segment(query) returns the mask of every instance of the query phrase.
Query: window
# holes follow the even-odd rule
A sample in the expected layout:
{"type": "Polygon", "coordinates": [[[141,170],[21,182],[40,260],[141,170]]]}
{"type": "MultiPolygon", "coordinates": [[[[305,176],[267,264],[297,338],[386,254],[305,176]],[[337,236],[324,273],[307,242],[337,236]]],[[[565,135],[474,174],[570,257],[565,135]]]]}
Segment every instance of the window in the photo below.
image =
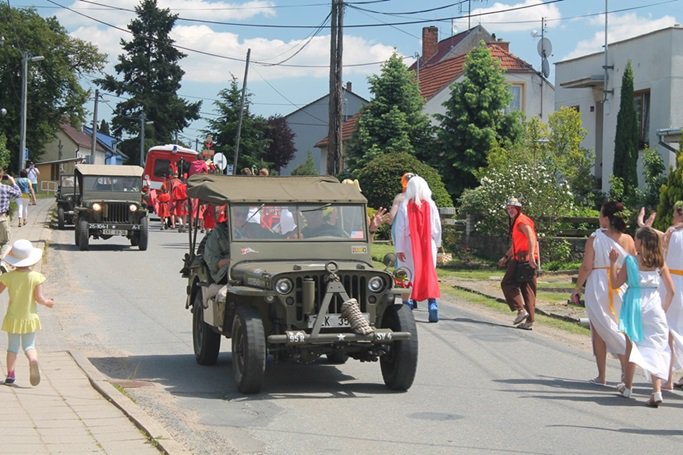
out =
{"type": "Polygon", "coordinates": [[[648,134],[649,128],[650,106],[650,91],[648,90],[639,91],[634,93],[634,104],[636,115],[636,121],[639,128],[639,146],[641,149],[650,144],[648,134]]]}
{"type": "Polygon", "coordinates": [[[508,86],[508,88],[512,95],[512,99],[509,105],[504,109],[505,113],[509,113],[518,111],[522,111],[523,85],[519,84],[512,84],[508,86]]]}

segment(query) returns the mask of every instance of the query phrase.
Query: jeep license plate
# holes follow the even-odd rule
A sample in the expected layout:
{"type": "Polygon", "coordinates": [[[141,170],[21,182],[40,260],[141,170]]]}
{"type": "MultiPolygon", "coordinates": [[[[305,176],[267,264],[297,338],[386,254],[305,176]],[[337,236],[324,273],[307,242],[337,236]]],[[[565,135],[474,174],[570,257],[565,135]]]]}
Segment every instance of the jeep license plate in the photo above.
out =
{"type": "Polygon", "coordinates": [[[122,235],[124,236],[128,234],[128,231],[126,230],[112,229],[103,229],[102,233],[104,234],[102,235],[122,235]]]}
{"type": "MultiPolygon", "coordinates": [[[[323,317],[321,328],[329,328],[346,327],[350,327],[349,321],[345,318],[338,314],[328,314],[323,317]]],[[[314,325],[318,315],[311,315],[308,319],[308,328],[312,328],[314,325]]],[[[364,318],[369,322],[369,313],[363,313],[364,318]]]]}

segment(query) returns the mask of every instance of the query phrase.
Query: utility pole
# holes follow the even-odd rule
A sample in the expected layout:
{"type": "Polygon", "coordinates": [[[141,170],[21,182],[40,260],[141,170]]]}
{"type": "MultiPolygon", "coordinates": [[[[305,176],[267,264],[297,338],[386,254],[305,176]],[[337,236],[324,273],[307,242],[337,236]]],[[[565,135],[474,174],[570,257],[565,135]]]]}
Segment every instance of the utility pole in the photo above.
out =
{"type": "Polygon", "coordinates": [[[241,97],[239,117],[236,138],[234,157],[234,165],[233,172],[235,176],[237,173],[237,167],[241,134],[241,131],[244,113],[244,108],[246,93],[248,72],[250,59],[250,55],[251,49],[249,48],[247,52],[245,70],[242,90],[241,97]]]}
{"type": "Polygon", "coordinates": [[[327,162],[327,174],[332,175],[336,175],[341,171],[342,163],[342,136],[341,132],[342,108],[342,83],[341,79],[342,75],[343,37],[343,0],[332,0],[331,27],[330,70],[329,120],[327,162]]]}
{"type": "Polygon", "coordinates": [[[140,114],[140,156],[139,163],[143,168],[145,164],[144,159],[144,153],[145,145],[144,147],[145,135],[145,114],[143,109],[140,114]]]}
{"type": "Polygon", "coordinates": [[[96,89],[95,92],[94,106],[93,121],[92,131],[91,146],[91,155],[90,164],[95,164],[96,141],[97,131],[98,113],[98,109],[99,89],[96,89]]]}
{"type": "Polygon", "coordinates": [[[22,56],[21,79],[22,84],[21,93],[21,107],[20,138],[17,175],[20,173],[24,165],[24,155],[26,147],[27,110],[28,71],[28,63],[44,60],[44,56],[29,56],[28,52],[22,50],[22,56]]]}

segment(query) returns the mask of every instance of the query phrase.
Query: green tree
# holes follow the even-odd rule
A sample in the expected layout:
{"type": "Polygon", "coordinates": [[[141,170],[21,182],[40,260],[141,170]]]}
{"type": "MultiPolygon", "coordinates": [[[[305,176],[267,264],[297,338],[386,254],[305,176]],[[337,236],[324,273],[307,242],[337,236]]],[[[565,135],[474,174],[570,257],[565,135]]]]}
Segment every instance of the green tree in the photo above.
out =
{"type": "MultiPolygon", "coordinates": [[[[21,107],[21,81],[22,51],[29,56],[44,56],[43,60],[29,63],[27,78],[28,93],[26,142],[30,159],[38,161],[43,152],[43,146],[53,138],[61,122],[66,121],[76,126],[83,124],[86,113],[85,106],[89,93],[80,86],[79,81],[81,77],[94,75],[103,68],[106,56],[98,51],[94,45],[71,37],[55,18],[43,18],[33,9],[27,8],[15,9],[2,2],[0,6],[0,36],[4,37],[4,44],[0,46],[0,107],[7,109],[7,115],[0,119],[0,133],[6,136],[8,150],[19,151],[19,130],[21,107]]],[[[11,169],[18,168],[17,153],[12,153],[11,169]]]]}
{"type": "MultiPolygon", "coordinates": [[[[219,116],[208,121],[209,128],[206,132],[212,134],[215,142],[215,150],[224,154],[231,163],[234,159],[235,149],[241,102],[241,90],[236,79],[233,74],[229,87],[221,90],[218,94],[218,100],[214,102],[219,116]]],[[[240,142],[238,160],[238,169],[255,166],[260,167],[267,163],[274,164],[265,157],[271,142],[265,135],[268,128],[267,121],[262,117],[253,115],[249,110],[251,94],[247,93],[245,100],[244,110],[240,135],[240,142]]]]}
{"type": "Polygon", "coordinates": [[[631,62],[629,59],[623,74],[621,91],[619,112],[617,118],[613,170],[613,175],[622,178],[624,187],[624,194],[627,199],[633,197],[638,186],[637,171],[637,166],[639,142],[639,131],[634,102],[633,73],[631,62]]]}
{"type": "Polygon", "coordinates": [[[279,116],[270,116],[267,121],[266,136],[270,143],[264,157],[266,161],[271,162],[278,171],[289,163],[295,155],[294,138],[295,135],[289,126],[286,118],[279,116]]]}
{"type": "Polygon", "coordinates": [[[356,132],[353,137],[347,151],[346,167],[352,170],[360,167],[365,163],[381,155],[405,152],[413,154],[422,149],[426,151],[431,135],[431,126],[428,118],[422,111],[425,102],[420,94],[415,75],[406,66],[400,56],[395,53],[382,66],[380,74],[369,76],[370,92],[375,96],[363,109],[358,119],[356,132]]]}
{"type": "Polygon", "coordinates": [[[665,184],[661,186],[659,201],[657,208],[657,215],[655,225],[658,229],[663,230],[667,229],[671,223],[674,204],[678,201],[683,200],[683,154],[679,153],[677,157],[676,169],[671,169],[665,184]]]}
{"type": "Polygon", "coordinates": [[[102,119],[99,126],[98,127],[98,131],[102,133],[103,134],[110,135],[110,130],[108,122],[106,120],[102,119]]]}
{"type": "Polygon", "coordinates": [[[656,149],[646,147],[643,154],[643,170],[645,187],[642,191],[638,191],[640,203],[639,206],[644,206],[652,208],[656,208],[659,202],[661,186],[666,183],[667,179],[665,172],[666,169],[662,157],[656,149]]]}
{"type": "Polygon", "coordinates": [[[320,175],[315,166],[315,162],[312,155],[310,149],[307,154],[307,158],[302,163],[292,170],[291,175],[296,176],[296,175],[303,176],[307,175],[311,176],[320,175]]]}
{"type": "Polygon", "coordinates": [[[513,141],[518,131],[519,125],[518,114],[506,114],[504,110],[512,100],[512,95],[506,85],[503,72],[499,61],[493,57],[486,44],[482,42],[467,55],[463,80],[452,85],[450,98],[444,103],[446,113],[435,117],[442,123],[438,133],[440,154],[429,161],[440,170],[450,194],[458,197],[464,189],[476,187],[478,183],[476,176],[477,170],[486,166],[488,153],[497,146],[504,147],[513,141]]]}
{"type": "Polygon", "coordinates": [[[9,171],[9,168],[11,160],[11,153],[7,146],[7,140],[4,134],[0,133],[0,171],[9,171]]]}
{"type": "Polygon", "coordinates": [[[377,157],[366,164],[363,168],[359,169],[357,174],[363,193],[366,197],[370,207],[390,207],[395,196],[402,191],[401,178],[404,173],[411,172],[420,175],[427,181],[433,193],[432,197],[438,207],[449,207],[453,205],[452,200],[445,187],[438,172],[430,166],[408,153],[397,153],[389,160],[382,156],[377,157]]]}
{"type": "Polygon", "coordinates": [[[115,137],[123,137],[124,133],[135,137],[122,141],[119,147],[133,163],[139,163],[139,140],[142,116],[153,124],[145,126],[145,149],[150,145],[162,143],[171,143],[176,134],[188,126],[190,121],[198,119],[201,102],[189,103],[177,95],[184,73],[178,62],[186,56],[174,47],[174,41],[169,37],[178,16],[171,14],[169,9],[159,9],[156,0],[143,0],[135,9],[137,17],[129,23],[128,28],[134,37],[129,41],[121,40],[124,52],[119,55],[119,61],[115,67],[116,73],[122,76],[121,81],[110,75],[96,81],[104,90],[114,93],[118,96],[127,95],[127,100],[117,103],[112,120],[112,129],[115,137]]]}

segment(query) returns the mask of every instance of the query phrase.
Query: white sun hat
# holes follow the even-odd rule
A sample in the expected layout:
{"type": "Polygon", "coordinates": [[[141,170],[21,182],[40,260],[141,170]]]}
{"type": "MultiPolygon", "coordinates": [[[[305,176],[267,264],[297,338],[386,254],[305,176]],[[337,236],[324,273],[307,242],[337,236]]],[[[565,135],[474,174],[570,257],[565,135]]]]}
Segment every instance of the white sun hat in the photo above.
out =
{"type": "Polygon", "coordinates": [[[31,266],[40,261],[43,253],[42,249],[34,248],[29,240],[21,239],[14,242],[11,249],[4,258],[7,263],[14,267],[26,267],[31,266]]]}

